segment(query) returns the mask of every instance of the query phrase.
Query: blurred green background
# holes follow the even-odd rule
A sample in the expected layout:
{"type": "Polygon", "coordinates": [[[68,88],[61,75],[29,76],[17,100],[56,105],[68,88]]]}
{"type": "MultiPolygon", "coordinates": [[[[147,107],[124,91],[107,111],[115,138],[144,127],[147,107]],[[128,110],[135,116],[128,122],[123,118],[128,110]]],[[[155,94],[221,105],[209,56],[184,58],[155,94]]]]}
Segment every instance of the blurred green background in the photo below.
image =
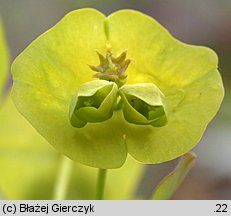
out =
{"type": "MultiPolygon", "coordinates": [[[[230,110],[231,104],[231,0],[225,0],[141,0],[38,0],[0,0],[0,15],[3,21],[11,55],[11,61],[34,39],[59,21],[69,11],[85,7],[95,8],[107,15],[114,11],[121,9],[133,9],[141,11],[153,17],[171,32],[173,36],[182,41],[190,44],[208,46],[216,51],[220,59],[219,66],[224,82],[226,94],[220,111],[208,128],[201,141],[194,151],[198,155],[196,165],[189,174],[184,182],[173,198],[178,199],[231,199],[231,114],[230,110]]],[[[13,199],[51,199],[52,191],[60,161],[60,155],[53,150],[16,111],[11,102],[7,100],[0,110],[0,198],[13,199]]],[[[148,198],[152,193],[154,187],[161,178],[172,170],[178,160],[171,161],[160,165],[148,165],[142,166],[129,158],[123,169],[110,171],[107,185],[106,198],[115,199],[128,199],[132,196],[139,198],[148,198]]],[[[96,170],[75,163],[68,194],[68,199],[93,199],[96,177],[96,170]]],[[[10,75],[5,90],[5,95],[9,91],[11,83],[10,75]]]]}

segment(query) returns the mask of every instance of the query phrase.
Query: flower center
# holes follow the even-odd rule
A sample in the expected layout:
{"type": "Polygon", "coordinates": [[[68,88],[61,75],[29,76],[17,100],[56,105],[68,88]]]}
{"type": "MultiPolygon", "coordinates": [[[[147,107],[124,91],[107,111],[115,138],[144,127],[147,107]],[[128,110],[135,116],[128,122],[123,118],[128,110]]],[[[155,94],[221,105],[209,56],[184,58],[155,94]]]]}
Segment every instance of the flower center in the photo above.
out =
{"type": "Polygon", "coordinates": [[[127,51],[127,49],[126,49],[116,56],[113,55],[111,50],[111,46],[109,45],[105,56],[103,56],[100,52],[96,51],[100,61],[100,63],[98,66],[94,66],[90,65],[89,66],[92,70],[98,72],[92,76],[103,80],[112,81],[116,83],[119,87],[125,84],[127,76],[126,71],[127,68],[132,60],[133,59],[126,59],[127,51]]]}

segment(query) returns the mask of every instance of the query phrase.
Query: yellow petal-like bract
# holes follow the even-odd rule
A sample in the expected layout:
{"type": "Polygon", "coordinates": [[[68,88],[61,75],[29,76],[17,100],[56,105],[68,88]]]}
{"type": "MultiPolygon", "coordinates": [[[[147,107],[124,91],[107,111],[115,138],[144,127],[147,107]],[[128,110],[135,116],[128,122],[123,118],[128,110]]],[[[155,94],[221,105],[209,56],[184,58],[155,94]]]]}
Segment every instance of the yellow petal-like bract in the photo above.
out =
{"type": "Polygon", "coordinates": [[[208,124],[216,114],[223,98],[224,91],[222,81],[217,68],[218,61],[215,52],[205,47],[186,45],[173,38],[161,25],[151,18],[139,12],[128,10],[124,10],[116,12],[107,17],[93,9],[81,9],[68,14],[56,25],[31,43],[17,58],[13,63],[12,70],[14,82],[12,96],[17,109],[25,116],[41,135],[45,137],[56,149],[74,160],[90,166],[104,168],[116,168],[122,166],[128,153],[142,163],[161,163],[176,158],[192,149],[199,141],[208,124]],[[93,73],[87,64],[97,65],[98,61],[95,50],[105,54],[107,41],[111,44],[113,53],[119,53],[124,50],[128,49],[128,57],[134,59],[127,70],[127,84],[152,83],[156,85],[165,96],[168,122],[164,127],[153,127],[149,125],[139,125],[131,124],[125,121],[121,110],[114,112],[112,117],[104,122],[94,123],[89,123],[82,128],[73,128],[69,121],[69,108],[72,97],[76,94],[80,85],[93,80],[93,73]]]}

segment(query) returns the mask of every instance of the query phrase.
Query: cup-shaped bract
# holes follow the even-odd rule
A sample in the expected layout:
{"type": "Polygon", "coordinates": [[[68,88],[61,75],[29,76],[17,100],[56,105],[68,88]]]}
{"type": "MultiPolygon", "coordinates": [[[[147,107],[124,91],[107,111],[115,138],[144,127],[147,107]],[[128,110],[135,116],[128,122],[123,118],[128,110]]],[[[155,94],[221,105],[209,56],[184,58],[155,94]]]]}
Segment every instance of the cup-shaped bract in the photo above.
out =
{"type": "Polygon", "coordinates": [[[117,101],[117,93],[118,89],[117,85],[113,82],[102,80],[93,80],[95,81],[88,82],[82,85],[78,90],[77,94],[73,98],[70,107],[70,121],[73,126],[79,128],[83,127],[89,122],[93,123],[106,121],[107,119],[111,118],[115,106],[117,101]]]}
{"type": "Polygon", "coordinates": [[[46,138],[57,150],[74,160],[90,166],[105,168],[116,168],[122,166],[126,159],[128,153],[133,157],[143,163],[161,163],[179,157],[193,148],[199,141],[208,125],[219,109],[224,93],[222,81],[217,68],[218,60],[216,54],[211,50],[204,47],[187,45],[175,39],[158,23],[150,17],[138,12],[130,10],[124,10],[118,11],[106,17],[101,13],[93,9],[81,9],[68,14],[56,25],[34,41],[17,57],[12,66],[12,72],[14,81],[12,96],[17,109],[26,117],[42,136],[46,138]],[[104,122],[90,123],[81,128],[72,127],[69,118],[69,109],[72,98],[83,84],[93,80],[93,72],[88,65],[98,65],[98,59],[94,51],[106,54],[108,42],[111,44],[113,55],[128,49],[128,58],[134,59],[126,71],[126,84],[151,83],[155,84],[165,96],[166,109],[168,122],[164,127],[154,127],[150,125],[136,125],[125,121],[121,110],[114,111],[112,117],[104,122]]]}
{"type": "Polygon", "coordinates": [[[120,88],[120,92],[121,98],[123,102],[123,113],[125,118],[128,122],[140,125],[151,125],[157,127],[164,126],[167,122],[167,117],[165,105],[165,97],[156,85],[149,83],[143,83],[139,84],[125,85],[120,88]]]}

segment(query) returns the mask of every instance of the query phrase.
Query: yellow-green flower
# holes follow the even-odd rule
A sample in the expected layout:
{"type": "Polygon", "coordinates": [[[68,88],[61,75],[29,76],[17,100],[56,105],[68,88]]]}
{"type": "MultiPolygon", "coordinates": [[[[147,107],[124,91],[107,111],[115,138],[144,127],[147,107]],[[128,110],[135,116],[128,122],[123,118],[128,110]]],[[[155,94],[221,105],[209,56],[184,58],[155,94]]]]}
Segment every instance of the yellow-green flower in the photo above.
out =
{"type": "Polygon", "coordinates": [[[224,92],[221,78],[217,69],[217,55],[210,49],[203,47],[187,45],[176,40],[159,24],[151,18],[139,12],[128,10],[118,11],[107,17],[93,9],[81,9],[68,14],[55,26],[31,43],[13,63],[12,70],[14,82],[12,95],[15,104],[18,109],[30,122],[56,149],[74,160],[90,166],[104,168],[116,168],[122,166],[126,159],[128,153],[142,163],[161,163],[176,158],[192,149],[199,141],[208,124],[217,112],[221,103],[224,92]],[[98,78],[107,80],[100,82],[103,86],[95,90],[93,95],[89,93],[85,95],[83,86],[90,85],[98,78]],[[108,98],[105,90],[110,96],[110,104],[107,104],[107,116],[102,116],[97,110],[108,98]],[[88,114],[84,117],[76,113],[83,105],[88,108],[83,112],[97,113],[97,119],[88,118],[88,114]],[[156,96],[150,99],[143,94],[147,85],[151,88],[147,92],[155,91],[156,96]],[[89,65],[98,65],[96,49],[102,62],[98,67],[89,65]],[[110,82],[115,82],[119,87],[115,87],[110,82]],[[123,55],[127,55],[129,60],[125,60],[123,55]],[[114,87],[118,93],[114,96],[114,87]],[[106,53],[106,59],[101,58],[106,53]],[[122,54],[116,57],[112,56],[117,54],[122,54]],[[99,73],[94,74],[93,69],[99,73]],[[130,111],[134,113],[130,116],[130,111]]]}

